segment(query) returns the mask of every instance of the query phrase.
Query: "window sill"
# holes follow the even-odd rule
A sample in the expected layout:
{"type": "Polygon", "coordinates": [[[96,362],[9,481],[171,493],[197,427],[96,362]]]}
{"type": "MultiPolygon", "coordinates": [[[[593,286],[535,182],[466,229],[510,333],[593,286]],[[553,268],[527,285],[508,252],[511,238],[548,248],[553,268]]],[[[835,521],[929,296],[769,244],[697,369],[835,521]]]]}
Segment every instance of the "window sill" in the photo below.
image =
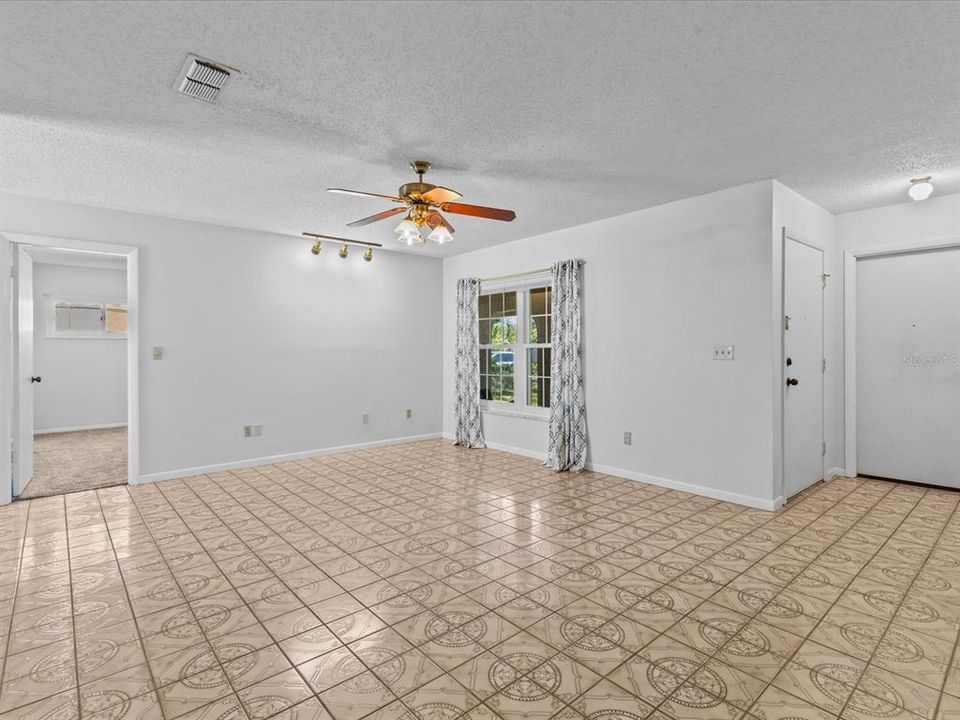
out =
{"type": "Polygon", "coordinates": [[[533,420],[544,422],[549,421],[549,411],[539,412],[528,410],[519,410],[505,407],[483,406],[480,411],[484,414],[496,415],[533,420]]]}

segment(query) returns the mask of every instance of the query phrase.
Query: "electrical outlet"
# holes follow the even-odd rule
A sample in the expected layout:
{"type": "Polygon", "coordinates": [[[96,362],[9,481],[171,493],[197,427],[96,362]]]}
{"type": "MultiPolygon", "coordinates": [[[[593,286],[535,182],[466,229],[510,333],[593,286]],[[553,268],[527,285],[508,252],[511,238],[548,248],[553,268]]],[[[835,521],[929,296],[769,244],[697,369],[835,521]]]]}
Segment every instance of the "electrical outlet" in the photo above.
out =
{"type": "Polygon", "coordinates": [[[408,408],[405,412],[405,415],[407,419],[411,419],[412,417],[412,409],[408,408]]]}
{"type": "Polygon", "coordinates": [[[713,360],[734,360],[734,346],[730,345],[723,346],[719,345],[714,346],[713,355],[713,360]]]}
{"type": "Polygon", "coordinates": [[[628,446],[632,445],[632,432],[626,430],[623,434],[623,444],[628,446]]]}
{"type": "Polygon", "coordinates": [[[364,412],[361,416],[361,424],[368,424],[369,420],[369,414],[364,412]]]}
{"type": "Polygon", "coordinates": [[[262,435],[262,425],[258,424],[252,424],[243,426],[243,436],[246,438],[254,437],[258,437],[262,435]]]}

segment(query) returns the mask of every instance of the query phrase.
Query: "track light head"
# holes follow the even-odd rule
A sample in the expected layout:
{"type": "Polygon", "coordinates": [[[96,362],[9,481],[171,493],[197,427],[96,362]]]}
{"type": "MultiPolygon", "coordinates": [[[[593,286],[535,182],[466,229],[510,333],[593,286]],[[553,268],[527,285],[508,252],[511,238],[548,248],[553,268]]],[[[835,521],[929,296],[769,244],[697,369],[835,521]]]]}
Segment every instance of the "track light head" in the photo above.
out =
{"type": "Polygon", "coordinates": [[[373,250],[372,248],[368,248],[365,252],[363,256],[363,259],[367,262],[368,262],[372,261],[373,257],[373,250]]]}
{"type": "Polygon", "coordinates": [[[311,253],[315,255],[319,255],[322,249],[322,245],[320,241],[316,240],[311,248],[311,253]]]}
{"type": "Polygon", "coordinates": [[[349,247],[345,242],[339,252],[339,257],[344,259],[347,258],[349,251],[349,247]]]}

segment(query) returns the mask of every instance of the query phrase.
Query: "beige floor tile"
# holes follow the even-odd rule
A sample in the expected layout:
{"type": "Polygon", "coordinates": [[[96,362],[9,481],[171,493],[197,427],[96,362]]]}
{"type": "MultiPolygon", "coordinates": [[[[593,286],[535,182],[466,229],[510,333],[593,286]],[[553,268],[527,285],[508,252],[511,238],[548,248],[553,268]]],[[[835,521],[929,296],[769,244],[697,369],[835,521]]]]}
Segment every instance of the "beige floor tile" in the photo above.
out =
{"type": "Polygon", "coordinates": [[[365,671],[366,667],[347,647],[340,647],[299,665],[297,669],[315,692],[319,693],[332,687],[365,671]]]}
{"type": "Polygon", "coordinates": [[[480,705],[480,700],[450,675],[445,675],[401,697],[402,702],[417,714],[417,717],[422,717],[421,713],[434,709],[443,709],[441,715],[445,717],[449,716],[456,717],[458,713],[466,713],[480,705]]]}
{"type": "Polygon", "coordinates": [[[394,702],[396,698],[386,685],[379,680],[371,671],[365,671],[319,694],[322,703],[336,720],[358,720],[394,702]]]}
{"type": "MultiPolygon", "coordinates": [[[[259,680],[244,689],[238,690],[238,695],[250,720],[260,720],[271,717],[298,705],[309,698],[313,698],[313,692],[294,669],[291,668],[263,680],[259,680]]],[[[307,711],[311,706],[303,706],[299,711],[307,711]]]]}
{"type": "Polygon", "coordinates": [[[903,720],[959,720],[960,671],[950,667],[960,627],[960,520],[957,495],[873,480],[838,478],[811,488],[775,514],[586,472],[574,484],[531,461],[495,451],[466,453],[439,440],[325,456],[138,487],[44,499],[0,509],[0,540],[0,610],[3,698],[6,717],[41,717],[68,701],[57,682],[77,676],[72,654],[77,647],[84,706],[108,717],[129,698],[128,715],[243,720],[240,691],[254,717],[278,710],[329,720],[370,714],[371,720],[411,720],[406,699],[478,720],[548,716],[553,720],[580,720],[634,701],[641,717],[731,719],[748,710],[760,720],[888,717],[903,720]],[[300,690],[266,692],[287,678],[300,690]],[[332,701],[326,709],[314,692],[332,701]]]}

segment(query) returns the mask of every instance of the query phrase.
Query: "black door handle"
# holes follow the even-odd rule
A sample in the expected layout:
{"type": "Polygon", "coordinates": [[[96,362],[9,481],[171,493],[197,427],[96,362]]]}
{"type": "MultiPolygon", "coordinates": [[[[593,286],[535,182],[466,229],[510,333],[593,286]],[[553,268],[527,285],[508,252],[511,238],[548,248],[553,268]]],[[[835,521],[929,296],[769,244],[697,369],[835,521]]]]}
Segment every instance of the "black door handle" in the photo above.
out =
{"type": "Polygon", "coordinates": [[[799,384],[799,380],[795,378],[787,378],[786,383],[789,386],[795,386],[799,384]]]}
{"type": "Polygon", "coordinates": [[[30,379],[31,383],[39,383],[43,380],[41,376],[32,376],[30,379]]]}

